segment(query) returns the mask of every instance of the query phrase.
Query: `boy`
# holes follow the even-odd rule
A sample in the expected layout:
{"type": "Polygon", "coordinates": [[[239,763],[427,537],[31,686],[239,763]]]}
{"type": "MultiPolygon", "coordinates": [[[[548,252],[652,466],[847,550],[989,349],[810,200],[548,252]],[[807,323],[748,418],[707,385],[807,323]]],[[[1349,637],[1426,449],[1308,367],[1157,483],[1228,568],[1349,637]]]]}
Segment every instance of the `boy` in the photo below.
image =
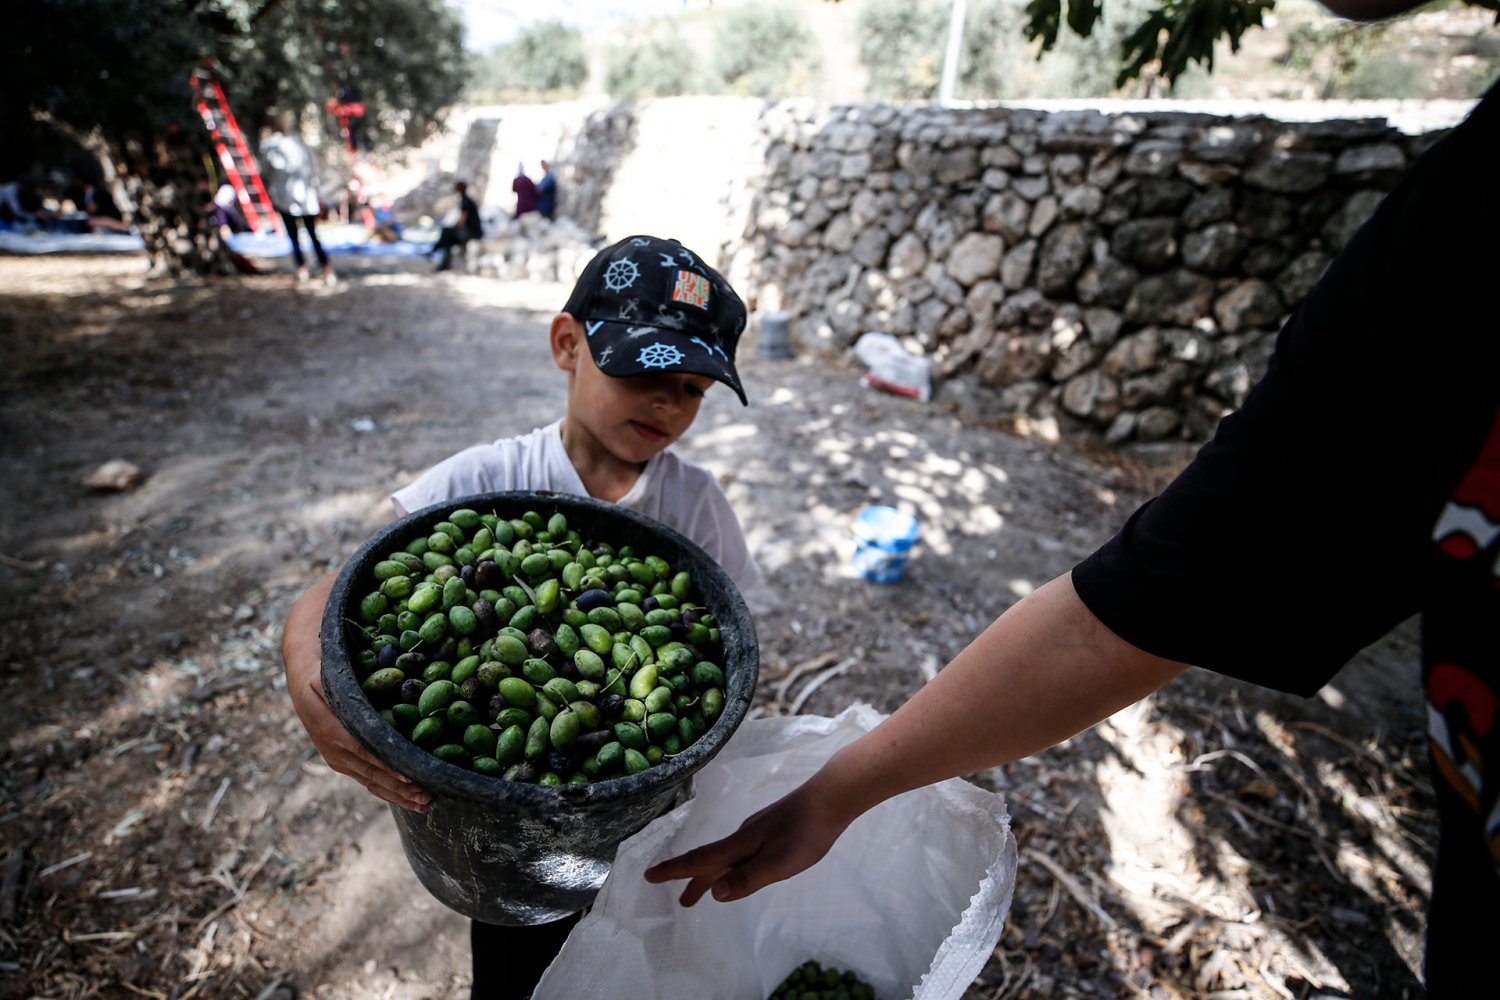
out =
{"type": "MultiPolygon", "coordinates": [[[[602,250],[584,269],[563,311],[552,319],[549,334],[554,361],[568,376],[567,407],[563,419],[528,434],[464,450],[443,461],[391,496],[398,516],[456,496],[508,490],[544,489],[590,496],[625,506],[671,526],[703,548],[743,590],[761,576],[734,514],[712,474],[672,453],[668,448],[692,425],[706,390],[717,380],[748,404],[733,361],[746,318],[743,304],[724,278],[676,241],[635,235],[602,250]]],[[[318,629],[335,572],[310,586],[288,614],[282,649],[290,697],[314,744],[332,768],[355,779],[381,799],[404,808],[425,812],[431,796],[371,756],[339,723],[322,695],[318,629]]],[[[578,915],[538,927],[497,927],[476,922],[472,926],[475,1000],[527,996],[575,923],[578,915]]]]}

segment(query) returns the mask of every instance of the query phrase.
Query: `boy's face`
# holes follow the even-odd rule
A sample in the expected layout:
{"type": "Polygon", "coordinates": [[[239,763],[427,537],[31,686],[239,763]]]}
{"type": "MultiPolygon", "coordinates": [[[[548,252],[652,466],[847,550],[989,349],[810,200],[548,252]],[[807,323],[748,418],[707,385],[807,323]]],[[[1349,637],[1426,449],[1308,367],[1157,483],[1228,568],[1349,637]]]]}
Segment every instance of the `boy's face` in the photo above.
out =
{"type": "Polygon", "coordinates": [[[598,368],[590,352],[581,325],[565,312],[553,320],[550,343],[557,366],[570,373],[567,419],[575,431],[583,432],[616,459],[633,464],[642,464],[677,440],[693,423],[706,392],[716,383],[708,377],[689,373],[661,373],[619,378],[606,375],[598,368]]]}

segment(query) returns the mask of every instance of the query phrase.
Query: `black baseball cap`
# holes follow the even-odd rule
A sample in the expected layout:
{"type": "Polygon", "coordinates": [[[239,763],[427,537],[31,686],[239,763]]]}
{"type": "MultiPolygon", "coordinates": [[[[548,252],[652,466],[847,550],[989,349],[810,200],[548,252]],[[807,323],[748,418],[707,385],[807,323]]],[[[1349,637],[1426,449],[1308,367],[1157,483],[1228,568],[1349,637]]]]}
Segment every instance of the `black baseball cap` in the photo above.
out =
{"type": "Polygon", "coordinates": [[[661,372],[682,372],[707,376],[732,388],[745,405],[749,405],[734,364],[737,345],[746,325],[746,311],[742,301],[723,276],[675,240],[640,235],[628,237],[600,251],[584,269],[564,309],[583,326],[594,363],[608,376],[624,377],[661,372]]]}

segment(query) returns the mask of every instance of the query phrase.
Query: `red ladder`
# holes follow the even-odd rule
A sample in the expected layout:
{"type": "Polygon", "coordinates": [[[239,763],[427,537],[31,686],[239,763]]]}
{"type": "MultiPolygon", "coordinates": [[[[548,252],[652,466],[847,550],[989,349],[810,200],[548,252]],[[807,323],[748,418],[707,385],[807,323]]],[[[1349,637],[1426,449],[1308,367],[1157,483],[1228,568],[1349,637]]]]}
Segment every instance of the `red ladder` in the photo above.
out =
{"type": "Polygon", "coordinates": [[[242,214],[251,230],[259,233],[263,226],[272,231],[279,231],[280,223],[263,182],[255,159],[230,109],[222,87],[205,64],[194,72],[190,78],[200,116],[213,141],[218,158],[226,178],[235,190],[242,214]]]}

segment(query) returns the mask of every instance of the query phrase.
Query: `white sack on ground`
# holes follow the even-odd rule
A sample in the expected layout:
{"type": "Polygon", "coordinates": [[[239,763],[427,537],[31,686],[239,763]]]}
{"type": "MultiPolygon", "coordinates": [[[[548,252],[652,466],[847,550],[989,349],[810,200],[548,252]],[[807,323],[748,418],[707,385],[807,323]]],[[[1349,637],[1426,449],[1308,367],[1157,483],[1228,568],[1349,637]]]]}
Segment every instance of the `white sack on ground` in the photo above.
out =
{"type": "Polygon", "coordinates": [[[858,819],[814,868],[738,902],[722,904],[707,896],[690,910],[677,905],[683,882],[651,886],[641,876],[646,867],[730,833],[749,815],[797,787],[837,750],[875,726],[884,716],[859,704],[834,717],[802,716],[750,719],[695,779],[695,797],[624,842],[591,912],[579,923],[537,988],[535,1000],[629,997],[633,1000],[763,1000],[791,969],[808,959],[856,972],[874,987],[880,1000],[958,1000],[983,968],[1000,936],[1014,887],[1016,848],[1003,798],[958,778],[897,796],[858,819]]]}

